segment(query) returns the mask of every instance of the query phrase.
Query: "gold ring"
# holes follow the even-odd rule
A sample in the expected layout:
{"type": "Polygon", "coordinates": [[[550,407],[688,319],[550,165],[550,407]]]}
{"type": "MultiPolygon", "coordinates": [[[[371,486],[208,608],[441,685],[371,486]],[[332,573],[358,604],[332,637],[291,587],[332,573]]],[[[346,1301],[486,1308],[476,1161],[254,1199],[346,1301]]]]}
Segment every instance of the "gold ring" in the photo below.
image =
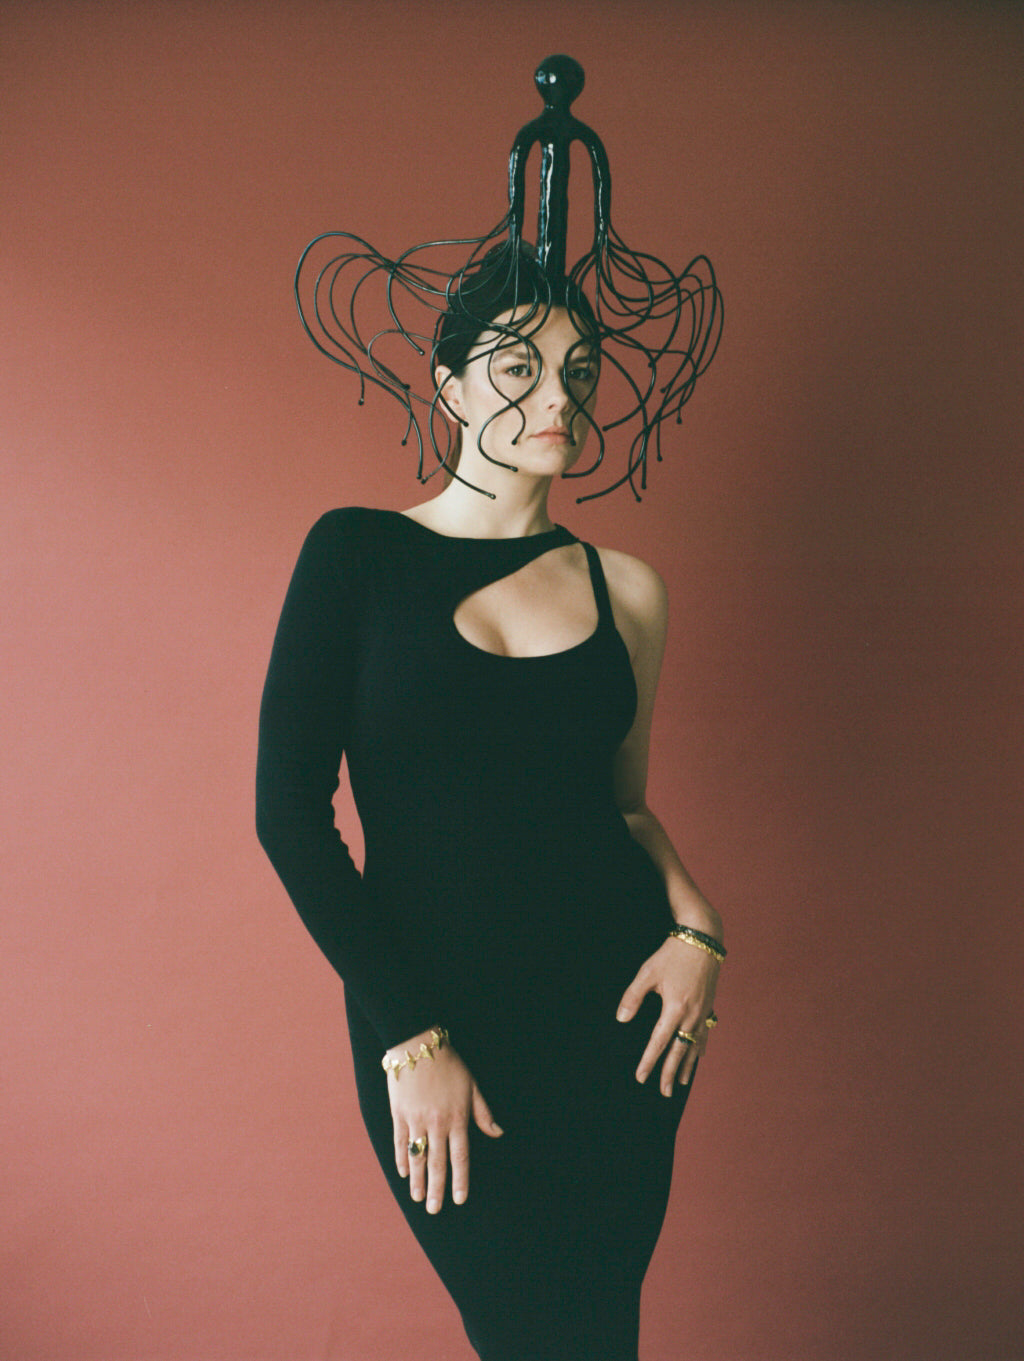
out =
{"type": "Polygon", "coordinates": [[[705,1020],[705,1024],[708,1029],[712,1028],[718,1024],[718,1018],[713,1010],[705,1020]]]}
{"type": "Polygon", "coordinates": [[[428,1146],[428,1141],[425,1135],[409,1142],[408,1147],[409,1154],[415,1156],[421,1156],[426,1153],[428,1146]]]}
{"type": "Polygon", "coordinates": [[[691,1033],[686,1031],[681,1030],[676,1032],[676,1038],[682,1042],[689,1045],[695,1045],[699,1043],[698,1038],[691,1033]]]}

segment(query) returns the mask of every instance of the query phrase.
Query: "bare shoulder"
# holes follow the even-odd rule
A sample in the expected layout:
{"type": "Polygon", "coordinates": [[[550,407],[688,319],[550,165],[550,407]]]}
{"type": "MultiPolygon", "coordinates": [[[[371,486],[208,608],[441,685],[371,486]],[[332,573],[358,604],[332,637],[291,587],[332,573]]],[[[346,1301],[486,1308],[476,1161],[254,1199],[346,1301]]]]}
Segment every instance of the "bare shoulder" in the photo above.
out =
{"type": "Polygon", "coordinates": [[[632,653],[644,645],[660,647],[664,637],[667,617],[667,592],[663,579],[651,566],[640,559],[618,550],[603,547],[598,550],[605,575],[616,621],[632,653]]]}
{"type": "Polygon", "coordinates": [[[620,606],[629,613],[641,618],[655,618],[664,613],[667,600],[667,591],[663,580],[656,570],[642,560],[618,550],[603,547],[598,550],[613,603],[620,606]]]}

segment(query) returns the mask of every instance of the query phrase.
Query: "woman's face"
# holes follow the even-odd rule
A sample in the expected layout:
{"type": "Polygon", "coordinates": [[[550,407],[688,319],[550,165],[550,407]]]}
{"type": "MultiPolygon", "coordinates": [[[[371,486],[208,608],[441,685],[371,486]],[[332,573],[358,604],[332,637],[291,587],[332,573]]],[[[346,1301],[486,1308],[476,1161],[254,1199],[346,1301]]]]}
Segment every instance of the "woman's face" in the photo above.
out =
{"type": "Polygon", "coordinates": [[[599,367],[599,352],[595,342],[578,331],[565,308],[552,308],[547,315],[527,321],[525,312],[501,314],[495,322],[518,327],[520,337],[489,330],[480,335],[460,376],[439,368],[436,381],[444,384],[442,397],[454,413],[467,423],[462,432],[462,458],[477,451],[479,441],[489,458],[538,476],[556,476],[570,469],[581,454],[591,424],[599,367]]]}

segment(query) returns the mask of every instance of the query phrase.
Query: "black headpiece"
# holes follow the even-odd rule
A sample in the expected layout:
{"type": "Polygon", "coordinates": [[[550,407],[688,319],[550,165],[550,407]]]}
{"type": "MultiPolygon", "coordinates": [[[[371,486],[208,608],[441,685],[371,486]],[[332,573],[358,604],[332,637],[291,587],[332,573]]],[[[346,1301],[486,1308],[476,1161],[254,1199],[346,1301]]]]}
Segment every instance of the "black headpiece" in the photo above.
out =
{"type": "Polygon", "coordinates": [[[570,419],[590,422],[599,440],[598,455],[588,468],[564,476],[585,476],[603,465],[607,432],[634,425],[624,472],[583,502],[628,483],[636,498],[645,486],[650,444],[661,461],[661,423],[679,413],[717,350],[724,308],[709,259],[699,254],[679,275],[652,255],[630,251],[611,225],[611,172],[599,137],[569,111],[584,85],[583,67],[566,55],[546,58],[534,75],[545,111],[518,132],[509,159],[509,210],[496,227],[484,236],[424,243],[391,260],[349,232],[327,232],[315,238],[301,256],[294,280],[301,322],[317,347],[332,360],[360,375],[360,404],[368,381],[378,385],[400,402],[408,418],[403,444],[414,434],[419,448],[418,477],[424,482],[443,468],[458,478],[452,430],[438,409],[445,401],[435,386],[422,396],[396,370],[406,356],[431,354],[430,375],[438,363],[458,373],[474,340],[486,329],[498,334],[497,347],[528,340],[553,306],[567,307],[577,329],[618,374],[618,411],[597,423],[577,403],[570,419]],[[570,145],[580,141],[589,155],[594,185],[594,232],[591,248],[566,270],[570,145]],[[539,214],[536,247],[523,241],[526,161],[536,143],[541,147],[539,214]],[[435,457],[434,467],[425,467],[427,444],[435,457]],[[495,317],[513,312],[511,321],[495,325],[495,317]],[[376,303],[373,325],[362,323],[376,303]],[[353,243],[338,254],[338,241],[353,243]]]}

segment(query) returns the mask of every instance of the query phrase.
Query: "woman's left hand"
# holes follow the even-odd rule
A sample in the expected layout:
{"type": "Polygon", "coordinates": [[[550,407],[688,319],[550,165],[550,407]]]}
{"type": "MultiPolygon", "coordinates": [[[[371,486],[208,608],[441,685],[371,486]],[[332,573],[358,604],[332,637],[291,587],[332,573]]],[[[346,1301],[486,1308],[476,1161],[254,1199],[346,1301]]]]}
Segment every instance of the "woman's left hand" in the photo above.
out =
{"type": "Polygon", "coordinates": [[[636,1075],[638,1081],[645,1082],[663,1053],[659,1090],[666,1096],[671,1096],[677,1078],[684,1085],[689,1083],[698,1060],[705,1051],[709,1030],[706,1022],[712,1011],[720,964],[713,956],[676,938],[669,937],[657,952],[646,960],[622,997],[616,1018],[624,1022],[633,1019],[647,993],[654,992],[661,997],[661,1014],[641,1059],[636,1075]],[[697,1043],[678,1039],[679,1031],[694,1036],[697,1043]]]}

